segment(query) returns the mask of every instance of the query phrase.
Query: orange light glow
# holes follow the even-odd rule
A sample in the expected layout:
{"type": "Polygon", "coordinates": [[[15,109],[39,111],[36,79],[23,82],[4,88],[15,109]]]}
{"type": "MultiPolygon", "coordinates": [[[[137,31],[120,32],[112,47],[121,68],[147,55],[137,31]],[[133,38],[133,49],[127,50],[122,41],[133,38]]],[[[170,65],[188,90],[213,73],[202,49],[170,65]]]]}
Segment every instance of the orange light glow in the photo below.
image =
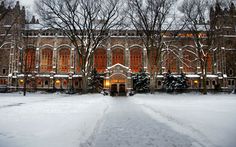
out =
{"type": "Polygon", "coordinates": [[[60,80],[56,80],[55,84],[56,82],[56,84],[60,84],[60,80]]]}

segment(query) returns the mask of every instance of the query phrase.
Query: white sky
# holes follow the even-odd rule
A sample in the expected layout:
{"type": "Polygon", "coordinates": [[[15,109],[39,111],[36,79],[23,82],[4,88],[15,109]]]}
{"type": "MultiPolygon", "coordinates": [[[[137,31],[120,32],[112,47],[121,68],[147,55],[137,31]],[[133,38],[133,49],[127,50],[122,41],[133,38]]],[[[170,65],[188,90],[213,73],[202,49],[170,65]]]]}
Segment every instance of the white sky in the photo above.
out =
{"type": "Polygon", "coordinates": [[[19,0],[19,1],[21,5],[25,5],[27,7],[32,7],[34,3],[34,0],[19,0]]]}
{"type": "MultiPolygon", "coordinates": [[[[30,17],[31,20],[32,15],[36,15],[36,12],[34,12],[35,7],[34,6],[34,1],[36,0],[18,0],[19,1],[21,6],[25,6],[26,10],[26,15],[30,17]]],[[[16,0],[14,0],[16,1],[18,1],[16,0]]]]}

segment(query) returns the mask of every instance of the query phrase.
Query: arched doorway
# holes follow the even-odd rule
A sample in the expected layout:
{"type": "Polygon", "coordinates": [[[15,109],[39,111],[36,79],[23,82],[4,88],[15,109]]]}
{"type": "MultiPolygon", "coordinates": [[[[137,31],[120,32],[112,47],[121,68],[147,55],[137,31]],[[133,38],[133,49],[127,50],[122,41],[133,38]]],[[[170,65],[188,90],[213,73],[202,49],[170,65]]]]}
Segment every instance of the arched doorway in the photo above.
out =
{"type": "Polygon", "coordinates": [[[110,79],[111,87],[110,91],[112,96],[125,96],[126,94],[126,83],[127,83],[126,79],[127,79],[126,75],[122,74],[113,74],[115,75],[111,75],[110,79]]]}

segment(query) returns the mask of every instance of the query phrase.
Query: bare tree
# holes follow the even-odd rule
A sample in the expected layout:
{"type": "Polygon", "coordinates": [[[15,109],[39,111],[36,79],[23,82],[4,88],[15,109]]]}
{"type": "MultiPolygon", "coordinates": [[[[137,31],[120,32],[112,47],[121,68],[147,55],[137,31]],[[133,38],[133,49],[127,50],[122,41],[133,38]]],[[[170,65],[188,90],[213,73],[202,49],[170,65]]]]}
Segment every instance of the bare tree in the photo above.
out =
{"type": "Polygon", "coordinates": [[[167,31],[170,30],[172,23],[174,22],[173,19],[169,19],[170,14],[173,7],[173,4],[177,1],[175,0],[130,0],[128,4],[129,6],[129,15],[131,22],[137,31],[141,32],[140,35],[147,50],[149,71],[151,76],[151,80],[150,84],[151,92],[154,92],[155,86],[156,76],[155,76],[160,70],[161,72],[161,68],[157,68],[160,67],[161,55],[162,50],[165,46],[165,42],[164,35],[165,37],[167,31]]]}
{"type": "MultiPolygon", "coordinates": [[[[186,22],[186,26],[192,35],[192,41],[193,41],[192,45],[196,52],[194,53],[198,61],[200,69],[201,69],[201,77],[202,81],[201,84],[201,88],[203,89],[202,93],[207,95],[207,87],[206,83],[207,77],[207,72],[211,71],[207,71],[209,66],[213,66],[208,64],[209,58],[212,58],[212,55],[215,50],[219,48],[217,46],[219,39],[219,31],[222,26],[224,21],[220,23],[216,21],[217,19],[217,15],[212,15],[211,13],[214,5],[216,4],[216,8],[217,10],[220,6],[219,2],[215,3],[215,1],[197,0],[184,0],[182,4],[179,8],[180,12],[184,13],[183,14],[183,21],[186,22]]],[[[224,1],[224,4],[228,4],[228,2],[224,1]]]]}
{"type": "Polygon", "coordinates": [[[109,37],[109,33],[111,29],[118,29],[122,23],[123,19],[120,14],[121,10],[120,4],[120,0],[49,0],[40,0],[36,2],[38,13],[41,17],[47,27],[63,31],[70,40],[74,46],[82,60],[81,70],[83,78],[83,87],[82,85],[83,92],[87,92],[88,80],[89,75],[93,69],[93,65],[92,60],[95,49],[105,40],[109,37]]]}
{"type": "Polygon", "coordinates": [[[25,11],[25,10],[24,6],[22,10],[21,9],[18,1],[17,4],[16,2],[15,8],[12,8],[15,3],[15,1],[13,0],[2,0],[0,6],[0,34],[1,32],[0,41],[0,48],[4,45],[7,40],[12,39],[13,36],[14,38],[14,34],[12,34],[20,29],[16,24],[19,24],[21,18],[23,13],[22,13],[19,11],[25,11]],[[17,12],[18,10],[19,12],[17,12]]]}

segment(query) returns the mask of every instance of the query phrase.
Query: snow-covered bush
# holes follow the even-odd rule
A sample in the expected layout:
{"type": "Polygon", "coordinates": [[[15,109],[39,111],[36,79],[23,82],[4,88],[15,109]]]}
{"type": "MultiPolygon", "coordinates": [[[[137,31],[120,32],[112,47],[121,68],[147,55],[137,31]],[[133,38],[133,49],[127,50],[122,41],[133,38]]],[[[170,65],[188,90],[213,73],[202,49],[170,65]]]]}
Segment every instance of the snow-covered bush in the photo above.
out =
{"type": "Polygon", "coordinates": [[[141,69],[139,73],[136,74],[133,78],[133,88],[135,92],[141,93],[145,93],[150,92],[150,80],[149,76],[144,69],[141,69]]]}
{"type": "Polygon", "coordinates": [[[181,91],[187,89],[189,87],[187,83],[187,79],[188,80],[185,74],[183,73],[182,73],[178,76],[175,77],[174,74],[173,76],[169,70],[168,73],[166,73],[163,79],[163,89],[167,92],[181,91]]]}

